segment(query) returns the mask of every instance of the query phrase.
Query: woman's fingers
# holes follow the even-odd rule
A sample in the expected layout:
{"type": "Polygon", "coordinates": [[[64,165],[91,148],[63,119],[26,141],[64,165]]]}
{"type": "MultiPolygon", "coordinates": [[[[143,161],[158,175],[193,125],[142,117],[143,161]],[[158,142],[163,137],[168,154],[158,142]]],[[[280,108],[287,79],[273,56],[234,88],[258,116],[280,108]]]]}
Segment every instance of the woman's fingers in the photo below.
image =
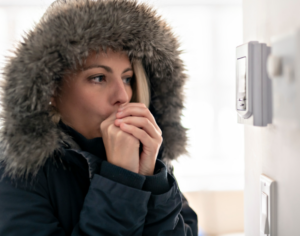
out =
{"type": "Polygon", "coordinates": [[[148,119],[144,117],[128,116],[129,117],[125,117],[122,119],[117,119],[116,118],[115,123],[118,127],[122,123],[130,124],[142,129],[148,133],[150,137],[156,139],[156,138],[161,136],[161,135],[158,130],[154,127],[153,123],[150,122],[149,119],[148,119]]]}
{"type": "MultiPolygon", "coordinates": [[[[155,150],[156,152],[157,146],[161,146],[159,145],[157,145],[157,138],[156,139],[152,138],[143,130],[139,128],[134,125],[123,123],[121,123],[120,126],[121,129],[126,132],[132,135],[136,138],[139,139],[144,146],[145,149],[146,147],[149,151],[151,150],[155,150]]],[[[162,142],[162,137],[158,138],[159,140],[160,138],[162,142]]]]}
{"type": "Polygon", "coordinates": [[[153,116],[147,107],[142,103],[129,103],[123,106],[118,109],[118,114],[117,112],[116,117],[117,119],[121,119],[124,117],[131,116],[144,117],[148,119],[153,125],[153,126],[155,129],[160,135],[160,136],[162,135],[162,131],[161,130],[157,124],[153,116]]]}
{"type": "Polygon", "coordinates": [[[143,150],[140,155],[139,170],[138,174],[147,175],[153,175],[156,159],[161,145],[163,140],[162,136],[162,132],[156,122],[153,116],[149,110],[144,104],[140,103],[131,103],[122,105],[123,109],[119,109],[123,112],[116,113],[115,125],[120,127],[120,129],[132,135],[137,139],[143,144],[143,150]]]}

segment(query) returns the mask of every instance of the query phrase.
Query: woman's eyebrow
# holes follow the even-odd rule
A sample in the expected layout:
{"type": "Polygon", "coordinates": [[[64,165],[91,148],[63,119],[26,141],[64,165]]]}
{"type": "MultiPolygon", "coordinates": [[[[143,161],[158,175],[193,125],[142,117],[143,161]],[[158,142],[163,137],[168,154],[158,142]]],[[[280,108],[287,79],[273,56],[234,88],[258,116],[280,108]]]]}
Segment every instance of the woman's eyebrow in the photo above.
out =
{"type": "MultiPolygon", "coordinates": [[[[111,73],[113,73],[113,71],[110,67],[103,65],[90,65],[92,66],[84,67],[83,69],[84,71],[89,69],[96,68],[103,68],[107,71],[111,73]]],[[[132,71],[132,68],[127,68],[121,73],[124,73],[128,71],[132,71]]]]}
{"type": "Polygon", "coordinates": [[[121,73],[124,73],[128,71],[133,71],[132,68],[128,68],[126,69],[121,73]]]}
{"type": "Polygon", "coordinates": [[[101,65],[90,65],[92,66],[84,67],[83,69],[84,71],[87,70],[94,68],[100,68],[98,67],[103,68],[107,71],[111,73],[113,72],[111,68],[107,66],[101,65]]]}

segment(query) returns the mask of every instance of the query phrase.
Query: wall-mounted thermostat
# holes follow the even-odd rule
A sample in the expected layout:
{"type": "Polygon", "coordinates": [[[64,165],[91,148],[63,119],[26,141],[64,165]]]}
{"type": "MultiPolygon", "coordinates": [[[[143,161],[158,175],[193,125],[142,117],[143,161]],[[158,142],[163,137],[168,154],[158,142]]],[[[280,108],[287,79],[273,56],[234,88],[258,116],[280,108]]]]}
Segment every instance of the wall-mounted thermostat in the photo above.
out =
{"type": "Polygon", "coordinates": [[[267,47],[266,44],[259,43],[255,41],[251,41],[236,48],[236,110],[238,114],[238,123],[259,126],[266,126],[272,122],[272,104],[271,81],[268,77],[266,69],[267,59],[270,52],[270,47],[267,47]]]}

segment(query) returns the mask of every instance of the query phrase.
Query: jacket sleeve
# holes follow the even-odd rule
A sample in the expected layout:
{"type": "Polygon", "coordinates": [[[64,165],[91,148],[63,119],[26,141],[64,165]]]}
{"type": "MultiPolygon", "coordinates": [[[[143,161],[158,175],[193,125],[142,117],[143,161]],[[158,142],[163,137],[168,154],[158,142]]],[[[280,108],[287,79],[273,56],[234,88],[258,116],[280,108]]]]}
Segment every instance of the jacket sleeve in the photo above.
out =
{"type": "Polygon", "coordinates": [[[198,236],[197,216],[195,212],[190,208],[187,200],[178,188],[178,185],[172,170],[168,173],[165,165],[161,160],[157,159],[153,176],[142,176],[111,164],[105,161],[102,164],[100,173],[107,178],[124,185],[143,190],[145,192],[151,193],[147,207],[148,211],[145,220],[143,235],[148,236],[159,235],[194,236],[198,236]],[[138,179],[144,177],[144,181],[137,181],[138,179]]]}
{"type": "Polygon", "coordinates": [[[154,235],[163,235],[190,236],[198,236],[197,214],[189,207],[187,200],[183,195],[178,187],[177,181],[172,173],[168,173],[165,166],[161,168],[161,172],[164,172],[167,177],[167,180],[170,186],[168,190],[163,192],[152,191],[148,204],[148,212],[146,218],[143,235],[147,236],[154,235]]]}
{"type": "MultiPolygon", "coordinates": [[[[76,224],[71,233],[72,236],[84,236],[137,235],[141,236],[147,211],[147,204],[150,197],[150,193],[115,182],[95,173],[92,180],[83,204],[78,223],[76,224]]],[[[0,235],[11,236],[27,235],[34,236],[51,236],[49,235],[63,236],[70,235],[65,232],[57,218],[57,213],[50,201],[47,186],[46,176],[40,171],[34,181],[34,185],[18,181],[13,181],[7,177],[3,178],[0,182],[0,235]]]]}
{"type": "Polygon", "coordinates": [[[197,215],[190,207],[187,200],[181,192],[173,173],[173,168],[168,173],[166,166],[161,160],[157,159],[153,176],[143,176],[113,165],[106,161],[103,162],[100,173],[107,178],[124,185],[143,190],[143,191],[151,193],[148,204],[148,210],[145,221],[144,229],[142,235],[148,236],[159,235],[194,236],[198,236],[198,226],[197,215]]]}
{"type": "Polygon", "coordinates": [[[95,174],[92,181],[89,191],[85,199],[84,206],[81,212],[80,219],[78,226],[78,230],[84,235],[103,235],[107,236],[112,235],[142,235],[145,219],[147,212],[147,203],[150,197],[150,193],[115,182],[100,175],[95,174]]]}

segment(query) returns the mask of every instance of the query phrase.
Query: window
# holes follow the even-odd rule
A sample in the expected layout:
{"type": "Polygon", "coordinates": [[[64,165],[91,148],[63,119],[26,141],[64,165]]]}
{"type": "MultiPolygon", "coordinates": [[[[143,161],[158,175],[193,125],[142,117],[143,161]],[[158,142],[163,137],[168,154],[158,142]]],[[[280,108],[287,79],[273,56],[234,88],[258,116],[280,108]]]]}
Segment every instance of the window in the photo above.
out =
{"type": "Polygon", "coordinates": [[[186,101],[182,119],[183,126],[189,129],[188,133],[190,157],[184,156],[180,157],[178,161],[173,161],[175,175],[182,191],[219,190],[244,190],[244,153],[243,126],[238,124],[235,108],[235,48],[242,43],[242,1],[219,1],[215,0],[185,1],[161,1],[152,1],[157,7],[159,12],[169,23],[180,40],[183,53],[182,58],[186,66],[189,79],[185,87],[186,101]]]}

